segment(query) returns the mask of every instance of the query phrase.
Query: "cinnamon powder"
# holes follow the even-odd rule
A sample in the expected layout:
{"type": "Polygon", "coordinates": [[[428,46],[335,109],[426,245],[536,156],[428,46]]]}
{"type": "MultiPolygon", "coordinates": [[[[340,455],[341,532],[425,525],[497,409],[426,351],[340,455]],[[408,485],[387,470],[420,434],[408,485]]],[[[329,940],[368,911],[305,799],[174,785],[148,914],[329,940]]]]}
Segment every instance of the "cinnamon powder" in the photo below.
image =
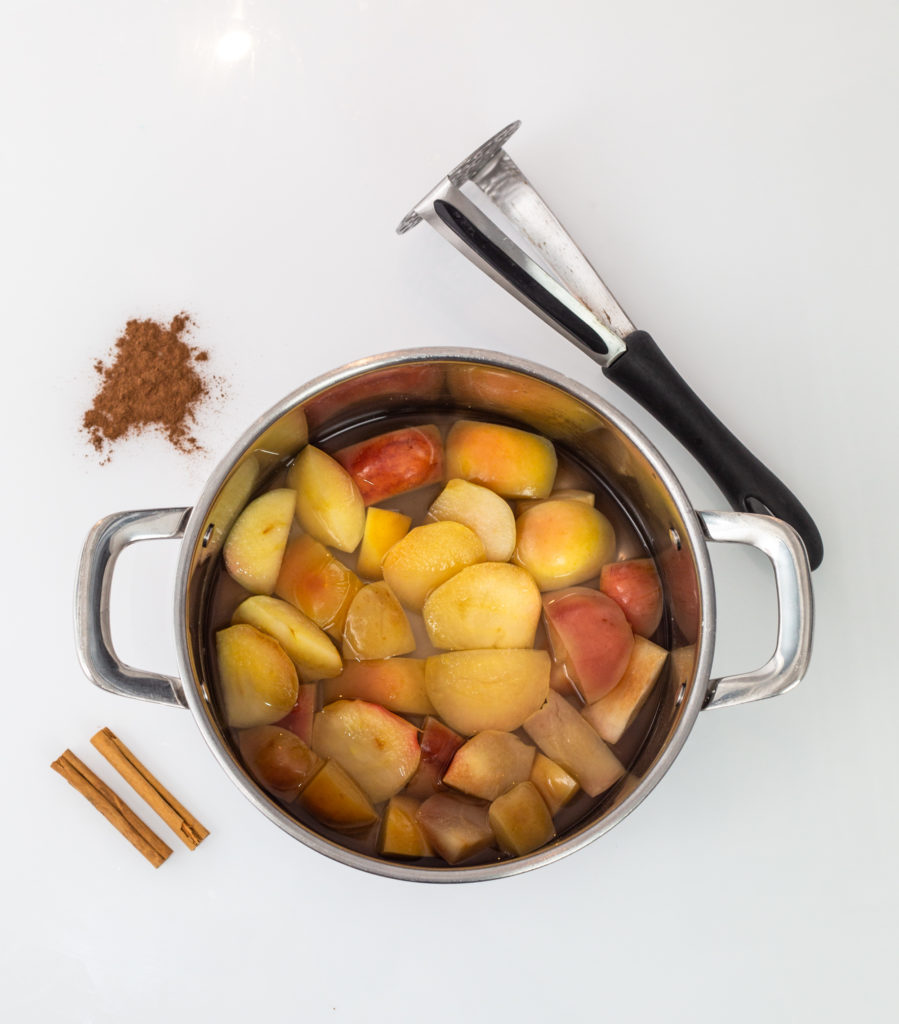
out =
{"type": "Polygon", "coordinates": [[[217,382],[202,373],[198,365],[208,361],[208,352],[189,345],[184,339],[192,324],[188,314],[180,313],[167,325],[153,320],[129,320],[122,335],[116,342],[109,362],[98,361],[93,365],[101,381],[91,408],[84,413],[82,425],[93,448],[109,460],[111,448],[118,439],[139,434],[148,429],[157,429],[179,451],[187,453],[199,451],[201,447],[192,431],[198,409],[211,395],[211,386],[217,382]]]}

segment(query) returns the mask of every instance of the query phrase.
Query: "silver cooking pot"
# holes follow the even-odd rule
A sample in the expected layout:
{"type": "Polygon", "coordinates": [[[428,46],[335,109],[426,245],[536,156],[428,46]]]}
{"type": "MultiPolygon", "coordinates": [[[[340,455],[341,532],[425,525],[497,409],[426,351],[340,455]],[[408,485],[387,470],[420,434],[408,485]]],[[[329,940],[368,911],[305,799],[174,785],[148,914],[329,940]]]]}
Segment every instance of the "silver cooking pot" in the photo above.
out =
{"type": "Polygon", "coordinates": [[[496,878],[539,867],[583,847],[617,824],[649,794],[677,756],[701,709],[767,698],[785,692],[801,679],[809,662],[812,631],[812,599],[809,564],[803,544],[791,526],[770,517],[729,511],[696,512],[671,469],[647,438],[621,413],[586,388],[544,367],[510,356],[465,349],[419,349],[372,357],[343,367],[300,388],[256,421],[242,436],[212,474],[195,507],[131,511],[110,515],[96,524],[85,542],[77,583],[75,616],[78,652],[84,672],[99,687],[117,694],[190,709],[209,747],[231,779],[256,807],[284,830],[313,849],[350,866],[396,878],[420,881],[469,881],[496,878]],[[653,695],[654,716],[624,778],[548,846],[523,857],[472,866],[426,867],[393,862],[360,853],[336,838],[328,838],[289,813],[259,786],[242,762],[222,716],[212,671],[213,637],[209,622],[210,593],[219,574],[223,541],[242,508],[308,441],[325,442],[346,430],[396,417],[454,411],[504,421],[545,435],[606,482],[654,554],[666,595],[666,626],[673,653],[653,695]],[[141,671],[122,663],[114,651],[109,624],[109,595],[115,560],[124,548],[138,540],[182,538],[174,598],[174,623],[180,678],[141,671]],[[707,547],[709,541],[746,544],[764,551],[773,564],[779,613],[776,648],[768,662],[758,670],[716,679],[710,677],[716,634],[715,588],[707,547]]]}

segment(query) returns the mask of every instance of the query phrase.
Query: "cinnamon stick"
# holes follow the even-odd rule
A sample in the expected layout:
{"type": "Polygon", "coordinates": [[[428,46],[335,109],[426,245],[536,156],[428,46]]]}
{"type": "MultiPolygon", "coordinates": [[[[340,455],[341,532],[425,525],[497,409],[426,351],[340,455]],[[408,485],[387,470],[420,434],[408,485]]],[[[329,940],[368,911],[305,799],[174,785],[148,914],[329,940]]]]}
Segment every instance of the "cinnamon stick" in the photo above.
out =
{"type": "Polygon", "coordinates": [[[57,772],[91,803],[157,869],[173,852],[136,814],[69,749],[50,765],[57,772]]]}
{"type": "Polygon", "coordinates": [[[194,850],[209,833],[207,829],[181,804],[172,795],[117,737],[109,728],[103,728],[91,738],[91,743],[179,837],[189,849],[194,850]]]}

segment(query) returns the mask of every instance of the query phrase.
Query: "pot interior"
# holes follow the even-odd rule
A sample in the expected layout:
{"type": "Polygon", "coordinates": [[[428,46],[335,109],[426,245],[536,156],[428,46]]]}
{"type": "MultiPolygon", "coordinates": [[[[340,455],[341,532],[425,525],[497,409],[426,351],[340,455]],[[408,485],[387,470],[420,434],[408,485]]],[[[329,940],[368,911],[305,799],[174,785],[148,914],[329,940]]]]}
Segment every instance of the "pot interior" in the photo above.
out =
{"type": "Polygon", "coordinates": [[[193,678],[191,703],[206,738],[241,787],[261,809],[297,838],[337,859],[384,874],[420,879],[436,873],[466,874],[477,878],[523,870],[581,846],[626,815],[659,779],[681,745],[704,698],[698,667],[702,635],[700,583],[693,537],[698,536],[685,497],[674,498],[670,471],[617,412],[588,392],[539,367],[498,356],[449,349],[438,353],[400,353],[352,365],[294,394],[250,429],[211,481],[196,508],[181,560],[187,567],[183,630],[184,652],[193,678]],[[458,867],[409,865],[377,859],[348,837],[319,826],[294,807],[282,806],[258,786],[243,765],[233,738],[219,710],[216,679],[214,633],[224,626],[213,596],[222,577],[222,546],[234,521],[249,501],[276,481],[307,441],[327,450],[408,422],[448,421],[453,417],[491,420],[539,433],[552,440],[562,457],[583,468],[597,480],[657,565],[665,593],[665,613],[655,641],[673,652],[629,736],[638,736],[623,753],[615,748],[629,772],[599,799],[577,806],[565,820],[553,845],[522,858],[458,867]]]}

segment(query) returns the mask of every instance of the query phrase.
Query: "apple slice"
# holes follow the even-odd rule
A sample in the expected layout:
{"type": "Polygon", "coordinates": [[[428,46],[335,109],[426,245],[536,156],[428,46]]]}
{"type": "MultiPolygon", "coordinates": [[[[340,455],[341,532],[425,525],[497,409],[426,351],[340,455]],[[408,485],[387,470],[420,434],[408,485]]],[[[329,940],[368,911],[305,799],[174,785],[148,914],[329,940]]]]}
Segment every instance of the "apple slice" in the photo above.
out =
{"type": "Polygon", "coordinates": [[[496,648],[525,648],[533,646],[542,608],[540,593],[532,577],[522,568],[503,562],[482,562],[462,569],[450,579],[433,590],[424,603],[422,613],[429,638],[435,647],[452,650],[496,648]]]}
{"type": "Polygon", "coordinates": [[[521,781],[508,791],[493,800],[488,811],[488,822],[493,830],[500,848],[513,856],[522,856],[543,846],[555,836],[555,830],[551,816],[543,799],[534,784],[529,781],[521,781]]]}
{"type": "Polygon", "coordinates": [[[524,729],[545,755],[556,762],[575,778],[588,795],[595,797],[607,789],[625,774],[625,769],[596,732],[564,697],[550,690],[546,703],[525,721],[524,729]]]}
{"type": "Polygon", "coordinates": [[[362,497],[353,479],[335,459],[310,444],[299,453],[288,474],[288,482],[295,490],[295,517],[306,532],[324,544],[328,544],[342,551],[350,552],[355,550],[362,538],[365,521],[365,508],[362,497]]]}
{"type": "Polygon", "coordinates": [[[461,479],[451,479],[429,508],[428,517],[435,521],[454,521],[467,526],[476,533],[483,543],[487,560],[493,562],[506,562],[511,558],[516,542],[515,518],[511,508],[505,500],[489,488],[461,479]]]}
{"type": "Polygon", "coordinates": [[[573,588],[550,595],[544,599],[544,610],[554,656],[563,666],[585,703],[592,703],[604,697],[622,678],[634,646],[633,633],[620,607],[610,598],[595,589],[573,588]]]}
{"type": "Polygon", "coordinates": [[[579,788],[578,782],[558,764],[538,751],[536,754],[530,776],[530,781],[534,784],[544,801],[551,815],[554,815],[571,800],[579,788]]]}
{"type": "Polygon", "coordinates": [[[321,823],[342,831],[354,831],[369,826],[378,820],[378,815],[367,796],[340,765],[335,761],[328,761],[315,775],[300,794],[300,803],[321,823]]]}
{"type": "Polygon", "coordinates": [[[397,795],[390,798],[385,810],[379,839],[378,848],[381,855],[417,858],[433,856],[433,851],[417,818],[417,813],[420,807],[420,801],[408,796],[397,795]]]}
{"type": "Polygon", "coordinates": [[[584,582],[598,575],[603,565],[614,555],[616,542],[614,531],[609,520],[592,506],[578,500],[564,499],[540,502],[520,515],[517,520],[517,541],[512,560],[532,574],[542,592],[554,590],[584,582]]]}
{"type": "Polygon", "coordinates": [[[297,700],[293,708],[286,716],[275,723],[278,727],[291,731],[301,739],[307,746],[311,745],[313,720],[316,709],[318,686],[314,683],[309,684],[301,684],[298,688],[297,700]]]}
{"type": "Polygon", "coordinates": [[[337,451],[334,456],[352,476],[367,506],[442,480],[444,465],[444,449],[440,432],[435,425],[407,427],[379,435],[337,451]]]}
{"type": "Polygon", "coordinates": [[[440,790],[443,775],[464,740],[459,734],[450,729],[437,718],[430,715],[425,720],[420,738],[421,758],[418,769],[404,791],[409,795],[424,798],[440,790]]]}
{"type": "Polygon", "coordinates": [[[485,486],[506,498],[543,498],[551,492],[557,469],[557,457],[552,443],[544,437],[519,429],[492,423],[458,420],[448,433],[446,444],[447,476],[471,481],[485,486]]]}
{"type": "Polygon", "coordinates": [[[275,588],[276,594],[296,607],[322,629],[336,639],[341,639],[348,608],[362,584],[355,574],[331,554],[325,546],[305,533],[288,543],[275,588]]]}
{"type": "Polygon", "coordinates": [[[634,632],[648,638],[654,634],[660,623],[663,611],[663,594],[661,582],[653,558],[641,558],[609,563],[603,566],[600,576],[599,589],[619,605],[634,632]]]}
{"type": "Polygon", "coordinates": [[[507,791],[512,786],[529,778],[536,750],[511,733],[492,730],[486,730],[476,734],[459,748],[443,776],[443,783],[468,795],[490,801],[507,791]]]}
{"type": "Polygon", "coordinates": [[[216,632],[217,661],[226,721],[231,727],[242,728],[273,724],[286,715],[295,705],[298,694],[298,677],[293,663],[275,639],[246,624],[238,624],[216,632]]]}
{"type": "Polygon", "coordinates": [[[291,731],[271,725],[242,730],[238,737],[238,744],[244,760],[252,773],[264,787],[288,801],[295,799],[325,762],[291,731]]]}
{"type": "Polygon", "coordinates": [[[238,517],[227,538],[224,548],[225,567],[232,578],[247,590],[255,594],[271,594],[275,587],[294,515],[294,495],[290,489],[281,488],[264,493],[250,503],[238,517]]]}
{"type": "Polygon", "coordinates": [[[418,811],[418,820],[433,848],[448,863],[455,864],[491,846],[494,841],[494,834],[488,822],[487,808],[450,794],[436,794],[423,802],[418,811]]]}
{"type": "Polygon", "coordinates": [[[409,516],[391,510],[369,507],[366,513],[365,527],[358,555],[356,568],[359,575],[375,580],[383,578],[381,563],[384,556],[393,545],[408,533],[412,521],[409,516]]]}
{"type": "Polygon", "coordinates": [[[342,653],[344,658],[360,660],[381,659],[414,651],[416,645],[410,624],[402,607],[387,583],[380,581],[362,587],[356,595],[348,610],[344,630],[342,653]]]}
{"type": "Polygon", "coordinates": [[[645,702],[661,672],[668,655],[665,649],[638,635],[635,639],[632,653],[623,676],[616,686],[601,699],[583,709],[582,715],[607,743],[617,743],[645,702]]]}
{"type": "Polygon", "coordinates": [[[301,682],[312,682],[339,674],[342,668],[340,655],[327,635],[313,622],[291,604],[274,597],[259,595],[247,599],[238,606],[232,617],[232,624],[246,623],[275,638],[294,663],[301,682]]]}
{"type": "Polygon", "coordinates": [[[525,719],[542,705],[549,691],[550,658],[547,652],[541,650],[490,649],[451,652],[426,659],[425,680],[427,694],[437,712],[447,725],[466,736],[488,729],[510,732],[521,726],[525,719]]]}
{"type": "Polygon", "coordinates": [[[415,726],[378,705],[360,700],[339,700],[324,707],[315,717],[313,729],[313,748],[320,756],[337,761],[375,804],[397,793],[414,774],[420,760],[420,749],[415,726]]]}
{"type": "Polygon", "coordinates": [[[328,704],[339,699],[360,699],[379,704],[396,713],[416,715],[430,715],[434,710],[425,692],[425,659],[398,657],[384,659],[347,662],[340,675],[322,684],[322,702],[328,704]]]}
{"type": "Polygon", "coordinates": [[[516,511],[519,516],[529,509],[545,501],[560,500],[574,500],[582,502],[592,507],[595,505],[595,496],[593,492],[575,488],[554,489],[546,499],[528,499],[517,502],[516,511]]]}
{"type": "Polygon", "coordinates": [[[484,546],[474,531],[459,523],[446,521],[428,524],[414,528],[388,551],[382,562],[383,577],[404,605],[416,611],[420,611],[429,592],[466,566],[483,561],[485,557],[484,546]]]}

